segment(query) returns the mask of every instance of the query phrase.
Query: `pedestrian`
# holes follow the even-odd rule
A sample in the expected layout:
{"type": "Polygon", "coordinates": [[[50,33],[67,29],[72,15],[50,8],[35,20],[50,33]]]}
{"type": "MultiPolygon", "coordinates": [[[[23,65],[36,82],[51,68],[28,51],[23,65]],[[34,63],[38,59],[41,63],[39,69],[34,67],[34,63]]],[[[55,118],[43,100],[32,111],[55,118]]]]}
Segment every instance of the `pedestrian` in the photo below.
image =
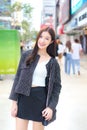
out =
{"type": "Polygon", "coordinates": [[[63,55],[64,47],[62,42],[60,40],[58,36],[56,36],[56,40],[57,48],[57,56],[56,54],[60,67],[62,64],[62,60],[61,62],[63,55]]]}
{"type": "Polygon", "coordinates": [[[70,41],[66,41],[66,43],[64,53],[66,54],[65,57],[65,61],[64,65],[65,71],[66,74],[70,74],[70,72],[72,64],[72,53],[73,51],[71,45],[71,41],[69,40],[70,41]]]}
{"type": "Polygon", "coordinates": [[[72,63],[73,67],[72,65],[73,69],[73,74],[78,73],[76,74],[80,75],[80,58],[83,52],[81,44],[78,39],[74,39],[74,43],[73,41],[72,46],[73,51],[72,55],[73,65],[72,63]]]}
{"type": "Polygon", "coordinates": [[[14,117],[16,117],[16,130],[27,130],[28,128],[29,120],[32,120],[33,122],[33,130],[44,130],[44,125],[46,125],[56,119],[56,106],[58,102],[60,92],[61,88],[61,82],[60,69],[59,64],[58,64],[56,59],[55,58],[55,33],[53,29],[49,27],[39,31],[38,37],[37,35],[36,43],[33,50],[29,50],[23,53],[21,58],[17,72],[9,98],[12,100],[12,104],[11,115],[14,117]]]}
{"type": "Polygon", "coordinates": [[[23,52],[24,48],[24,44],[22,40],[20,40],[20,47],[21,55],[23,52]]]}

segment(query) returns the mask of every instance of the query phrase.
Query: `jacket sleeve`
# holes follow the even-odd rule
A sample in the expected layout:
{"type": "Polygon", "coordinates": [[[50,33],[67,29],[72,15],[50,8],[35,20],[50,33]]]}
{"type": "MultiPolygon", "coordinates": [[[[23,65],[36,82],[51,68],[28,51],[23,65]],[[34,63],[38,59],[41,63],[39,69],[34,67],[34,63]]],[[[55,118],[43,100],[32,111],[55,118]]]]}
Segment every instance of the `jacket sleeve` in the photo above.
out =
{"type": "Polygon", "coordinates": [[[23,63],[25,59],[26,53],[23,53],[20,59],[20,60],[17,71],[14,81],[11,91],[9,98],[9,99],[17,101],[18,97],[18,95],[19,94],[15,93],[15,88],[19,80],[20,75],[21,71],[21,66],[23,63]]]}
{"type": "Polygon", "coordinates": [[[52,110],[56,110],[55,109],[58,103],[59,97],[59,96],[61,89],[62,85],[61,87],[61,81],[60,68],[58,62],[57,64],[57,60],[55,65],[54,69],[55,67],[54,72],[51,73],[54,73],[55,80],[54,80],[52,94],[50,98],[49,105],[49,106],[52,110]]]}

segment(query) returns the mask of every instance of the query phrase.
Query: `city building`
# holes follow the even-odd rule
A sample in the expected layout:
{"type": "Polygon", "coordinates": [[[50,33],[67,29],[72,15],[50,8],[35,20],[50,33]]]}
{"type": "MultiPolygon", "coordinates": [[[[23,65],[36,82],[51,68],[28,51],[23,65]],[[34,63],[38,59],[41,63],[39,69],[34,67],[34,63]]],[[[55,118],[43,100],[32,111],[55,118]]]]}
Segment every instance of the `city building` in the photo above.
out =
{"type": "Polygon", "coordinates": [[[0,29],[20,29],[22,19],[22,15],[21,11],[18,11],[14,13],[12,13],[10,9],[11,5],[12,5],[16,2],[21,2],[21,0],[0,0],[0,29]]]}
{"type": "Polygon", "coordinates": [[[9,8],[11,4],[11,0],[0,0],[0,29],[10,29],[11,27],[11,16],[10,9],[9,8]]]}
{"type": "Polygon", "coordinates": [[[48,0],[43,0],[43,7],[42,11],[41,24],[41,28],[46,27],[44,26],[49,26],[55,29],[55,0],[50,0],[52,1],[48,0]]]}
{"type": "Polygon", "coordinates": [[[73,40],[74,38],[78,38],[80,41],[82,45],[84,52],[85,53],[87,54],[87,0],[57,0],[56,3],[56,18],[57,16],[56,25],[56,31],[60,37],[65,36],[65,38],[67,37],[69,39],[73,40]]]}

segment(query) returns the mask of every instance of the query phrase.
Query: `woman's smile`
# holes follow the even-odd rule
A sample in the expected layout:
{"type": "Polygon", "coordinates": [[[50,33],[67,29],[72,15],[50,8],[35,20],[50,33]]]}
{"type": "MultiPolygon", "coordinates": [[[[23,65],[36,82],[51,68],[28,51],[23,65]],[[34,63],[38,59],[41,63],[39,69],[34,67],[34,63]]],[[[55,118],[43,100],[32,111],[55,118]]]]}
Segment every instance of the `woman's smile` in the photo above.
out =
{"type": "Polygon", "coordinates": [[[37,43],[41,46],[46,46],[46,44],[44,43],[37,43]]]}

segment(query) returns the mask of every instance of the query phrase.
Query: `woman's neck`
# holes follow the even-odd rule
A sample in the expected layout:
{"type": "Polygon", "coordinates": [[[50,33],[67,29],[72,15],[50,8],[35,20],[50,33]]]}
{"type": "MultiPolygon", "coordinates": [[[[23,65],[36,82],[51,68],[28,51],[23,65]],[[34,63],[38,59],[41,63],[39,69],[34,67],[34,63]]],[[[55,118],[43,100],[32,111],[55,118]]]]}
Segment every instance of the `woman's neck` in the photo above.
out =
{"type": "Polygon", "coordinates": [[[49,55],[46,51],[38,51],[38,53],[40,56],[39,62],[48,61],[49,61],[51,57],[49,55]]]}
{"type": "Polygon", "coordinates": [[[43,50],[39,50],[38,53],[40,56],[48,56],[48,52],[47,54],[46,50],[42,51],[43,50]]]}

